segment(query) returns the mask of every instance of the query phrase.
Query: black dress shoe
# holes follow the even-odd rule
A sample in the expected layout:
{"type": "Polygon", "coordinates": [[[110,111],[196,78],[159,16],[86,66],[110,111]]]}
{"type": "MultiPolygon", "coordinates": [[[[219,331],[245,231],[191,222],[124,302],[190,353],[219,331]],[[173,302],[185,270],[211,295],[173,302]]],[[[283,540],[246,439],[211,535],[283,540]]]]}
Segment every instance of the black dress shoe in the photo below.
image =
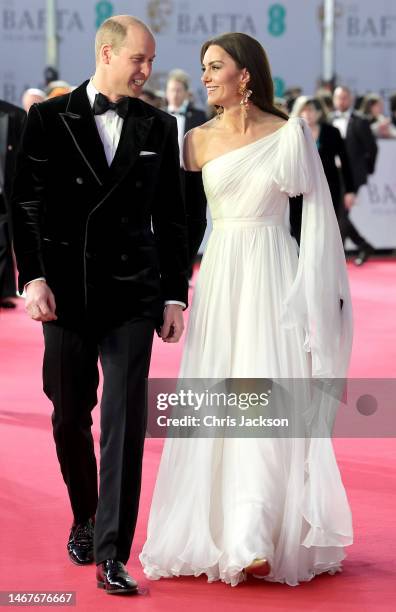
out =
{"type": "Polygon", "coordinates": [[[137,593],[138,587],[137,583],[128,573],[123,563],[112,558],[101,563],[97,567],[96,573],[97,587],[104,589],[109,594],[130,594],[137,593]]]}
{"type": "Polygon", "coordinates": [[[92,518],[84,523],[76,524],[72,526],[67,546],[69,556],[72,562],[78,565],[85,565],[93,563],[94,558],[93,549],[94,527],[94,522],[92,518]]]}
{"type": "Polygon", "coordinates": [[[354,261],[355,265],[359,266],[363,265],[374,251],[374,249],[371,245],[367,245],[359,249],[357,256],[354,261]]]}

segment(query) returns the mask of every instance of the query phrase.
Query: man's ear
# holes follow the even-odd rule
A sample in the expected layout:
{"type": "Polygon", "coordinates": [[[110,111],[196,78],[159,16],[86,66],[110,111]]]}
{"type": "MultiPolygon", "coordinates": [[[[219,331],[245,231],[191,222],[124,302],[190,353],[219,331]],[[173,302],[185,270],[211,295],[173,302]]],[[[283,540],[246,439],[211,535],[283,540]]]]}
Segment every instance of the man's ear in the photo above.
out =
{"type": "Polygon", "coordinates": [[[110,62],[111,57],[112,53],[112,48],[110,44],[104,44],[101,49],[100,53],[102,61],[105,64],[109,64],[110,62]]]}

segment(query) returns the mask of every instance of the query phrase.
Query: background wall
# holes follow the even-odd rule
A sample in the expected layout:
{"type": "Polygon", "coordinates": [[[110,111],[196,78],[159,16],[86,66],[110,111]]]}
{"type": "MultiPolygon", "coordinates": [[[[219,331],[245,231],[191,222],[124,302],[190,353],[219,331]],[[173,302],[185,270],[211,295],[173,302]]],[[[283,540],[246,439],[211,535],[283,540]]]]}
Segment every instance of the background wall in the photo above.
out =
{"type": "MultiPolygon", "coordinates": [[[[267,50],[271,64],[277,95],[282,95],[285,88],[298,85],[308,94],[314,91],[321,74],[322,0],[285,0],[279,2],[261,0],[58,0],[58,21],[60,78],[76,85],[90,76],[94,69],[94,38],[96,30],[102,21],[113,14],[125,13],[134,14],[148,23],[156,35],[158,47],[151,84],[156,88],[163,88],[167,71],[176,67],[184,69],[191,75],[197,106],[205,107],[206,95],[201,85],[199,54],[202,41],[226,31],[243,31],[259,39],[267,50]]],[[[359,93],[376,90],[386,98],[396,88],[396,0],[338,0],[336,7],[336,70],[339,82],[343,82],[359,93]]],[[[45,0],[0,0],[0,97],[20,105],[23,89],[42,85],[45,62],[45,0]]],[[[394,168],[396,142],[388,142],[382,148],[376,174],[361,192],[358,205],[351,216],[377,248],[396,248],[396,182],[394,168]]]]}
{"type": "MultiPolygon", "coordinates": [[[[162,87],[167,70],[176,67],[183,68],[192,75],[198,105],[203,106],[206,100],[200,82],[199,48],[204,40],[226,31],[244,31],[259,39],[269,54],[278,96],[287,87],[300,84],[307,94],[314,90],[321,73],[322,0],[284,0],[280,2],[264,0],[58,0],[58,21],[60,64],[60,77],[76,85],[93,72],[93,41],[96,29],[105,18],[118,13],[134,14],[149,23],[156,35],[158,43],[158,56],[155,63],[153,79],[155,86],[162,87]]],[[[336,14],[336,65],[339,79],[361,93],[371,89],[386,95],[396,86],[396,62],[392,60],[396,47],[396,2],[392,0],[338,0],[336,14]]],[[[45,0],[0,0],[0,96],[15,103],[19,102],[23,90],[28,86],[38,86],[42,82],[45,63],[45,0]]]]}

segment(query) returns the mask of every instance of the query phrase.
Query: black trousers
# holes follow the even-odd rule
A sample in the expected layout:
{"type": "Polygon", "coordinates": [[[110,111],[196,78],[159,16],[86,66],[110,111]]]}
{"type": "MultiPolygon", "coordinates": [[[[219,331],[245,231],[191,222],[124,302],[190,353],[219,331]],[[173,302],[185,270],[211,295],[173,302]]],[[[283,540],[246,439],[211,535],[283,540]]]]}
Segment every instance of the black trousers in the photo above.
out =
{"type": "MultiPolygon", "coordinates": [[[[333,204],[335,209],[343,245],[348,237],[360,249],[370,246],[365,239],[358,232],[349,217],[349,210],[347,210],[343,204],[342,196],[337,194],[337,197],[332,193],[333,204]]],[[[291,234],[300,246],[303,200],[303,196],[297,196],[293,198],[289,198],[290,207],[289,212],[290,228],[291,234]]]]}
{"type": "Polygon", "coordinates": [[[341,235],[343,243],[343,245],[348,237],[359,249],[364,248],[370,246],[367,242],[365,238],[361,236],[352,222],[349,216],[350,211],[345,208],[344,206],[340,206],[338,212],[337,216],[341,235]]]}
{"type": "Polygon", "coordinates": [[[16,288],[15,275],[9,230],[9,225],[7,216],[0,213],[0,298],[15,297],[16,295],[16,288]]]}
{"type": "Polygon", "coordinates": [[[54,405],[52,417],[54,439],[62,474],[67,487],[75,522],[83,522],[96,514],[94,550],[96,564],[112,557],[126,563],[129,557],[137,518],[141,484],[142,459],[147,419],[145,395],[145,381],[148,375],[155,322],[150,319],[136,318],[98,338],[94,332],[76,332],[48,322],[43,325],[45,344],[43,371],[44,391],[54,405]],[[99,380],[98,356],[103,370],[103,391],[101,405],[100,468],[100,483],[98,495],[97,468],[91,429],[92,423],[91,412],[97,402],[97,389],[99,380]]]}

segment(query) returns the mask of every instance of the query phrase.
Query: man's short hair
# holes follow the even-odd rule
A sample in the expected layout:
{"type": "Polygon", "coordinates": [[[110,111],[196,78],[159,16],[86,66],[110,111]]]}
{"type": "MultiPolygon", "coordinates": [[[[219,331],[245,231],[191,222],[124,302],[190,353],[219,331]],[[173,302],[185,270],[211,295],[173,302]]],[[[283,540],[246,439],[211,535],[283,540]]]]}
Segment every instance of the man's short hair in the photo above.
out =
{"type": "Polygon", "coordinates": [[[97,31],[95,39],[95,57],[98,62],[101,47],[105,44],[111,45],[115,53],[118,54],[121,47],[122,47],[128,32],[128,28],[132,26],[139,26],[143,28],[148,32],[151,32],[147,25],[142,21],[135,17],[127,15],[121,15],[108,18],[103,22],[97,31]]]}
{"type": "Polygon", "coordinates": [[[169,72],[167,79],[167,83],[172,80],[176,81],[182,84],[187,92],[188,90],[189,92],[190,84],[190,79],[188,74],[184,71],[180,69],[176,69],[169,72]]]}
{"type": "Polygon", "coordinates": [[[350,88],[347,86],[342,84],[335,86],[335,89],[340,89],[347,93],[351,96],[352,96],[352,92],[350,88]]]}

